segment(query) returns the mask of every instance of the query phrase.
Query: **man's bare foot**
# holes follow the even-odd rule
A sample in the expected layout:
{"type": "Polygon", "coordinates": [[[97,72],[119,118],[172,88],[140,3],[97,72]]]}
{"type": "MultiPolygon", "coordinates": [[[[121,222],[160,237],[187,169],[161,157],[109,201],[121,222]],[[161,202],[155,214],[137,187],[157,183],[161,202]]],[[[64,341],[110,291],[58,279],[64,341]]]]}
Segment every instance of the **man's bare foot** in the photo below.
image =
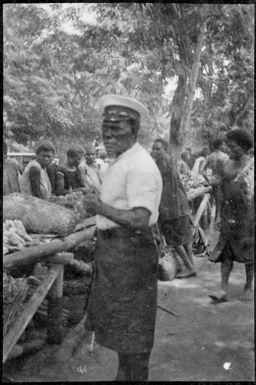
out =
{"type": "Polygon", "coordinates": [[[242,295],[239,299],[242,301],[252,301],[253,297],[253,293],[252,289],[244,289],[244,291],[242,295]]]}
{"type": "Polygon", "coordinates": [[[212,303],[216,304],[217,303],[226,302],[228,301],[227,297],[227,293],[225,291],[221,290],[219,291],[214,292],[210,294],[209,293],[209,297],[212,299],[212,303]]]}

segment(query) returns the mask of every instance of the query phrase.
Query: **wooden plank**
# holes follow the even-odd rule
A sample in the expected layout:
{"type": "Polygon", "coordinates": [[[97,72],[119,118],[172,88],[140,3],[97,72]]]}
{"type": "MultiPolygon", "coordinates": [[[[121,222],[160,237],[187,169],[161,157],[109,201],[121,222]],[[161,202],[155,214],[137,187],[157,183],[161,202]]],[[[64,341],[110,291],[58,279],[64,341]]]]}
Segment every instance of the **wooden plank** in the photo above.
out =
{"type": "Polygon", "coordinates": [[[93,238],[95,231],[95,226],[89,228],[70,235],[65,238],[53,240],[47,243],[42,244],[26,248],[21,251],[9,254],[3,256],[3,264],[8,267],[19,266],[37,262],[47,256],[60,252],[69,250],[76,246],[83,241],[88,240],[93,238]]]}
{"type": "Polygon", "coordinates": [[[3,344],[3,363],[5,362],[9,354],[16,343],[33,317],[35,313],[45,297],[52,285],[59,273],[60,269],[60,265],[53,265],[49,271],[49,272],[44,280],[40,285],[32,297],[26,305],[22,313],[16,321],[11,329],[7,335],[4,339],[3,344]]]}
{"type": "Polygon", "coordinates": [[[92,216],[94,217],[87,218],[85,219],[75,227],[75,231],[78,231],[92,226],[96,226],[96,216],[92,216]]]}
{"type": "Polygon", "coordinates": [[[22,354],[33,353],[41,349],[45,343],[46,342],[45,339],[34,339],[34,340],[19,344],[16,344],[11,351],[8,357],[8,359],[11,359],[16,358],[22,355],[22,354]]]}
{"type": "Polygon", "coordinates": [[[82,272],[86,273],[90,275],[92,274],[92,265],[88,263],[82,262],[84,261],[74,259],[72,266],[77,270],[75,271],[82,272]]]}
{"type": "Polygon", "coordinates": [[[210,199],[210,195],[208,194],[206,194],[203,198],[195,215],[194,214],[193,223],[195,227],[199,224],[199,222],[201,217],[207,205],[208,200],[210,199]]]}
{"type": "Polygon", "coordinates": [[[45,263],[50,263],[68,265],[72,265],[74,262],[74,254],[69,252],[63,252],[52,255],[48,256],[50,257],[45,257],[44,260],[45,263]]]}
{"type": "Polygon", "coordinates": [[[187,192],[187,197],[189,201],[191,201],[200,196],[204,194],[205,194],[205,187],[199,187],[197,188],[192,188],[188,191],[187,192]]]}
{"type": "Polygon", "coordinates": [[[68,265],[72,266],[78,271],[90,274],[92,273],[92,268],[91,264],[87,263],[84,262],[80,260],[76,260],[73,253],[61,252],[63,253],[58,253],[45,258],[43,262],[50,263],[68,265]]]}
{"type": "Polygon", "coordinates": [[[62,311],[63,303],[62,299],[63,295],[63,287],[64,265],[58,265],[59,269],[58,275],[51,288],[48,294],[48,305],[47,314],[48,318],[47,325],[47,342],[51,344],[60,344],[62,341],[63,328],[62,327],[62,311]]]}

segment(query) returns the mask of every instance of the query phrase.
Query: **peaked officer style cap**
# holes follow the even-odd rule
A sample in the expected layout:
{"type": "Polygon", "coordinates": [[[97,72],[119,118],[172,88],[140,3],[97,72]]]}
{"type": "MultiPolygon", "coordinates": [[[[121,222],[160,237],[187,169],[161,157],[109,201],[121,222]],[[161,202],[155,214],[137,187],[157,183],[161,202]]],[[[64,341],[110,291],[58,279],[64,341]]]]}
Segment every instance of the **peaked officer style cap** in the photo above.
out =
{"type": "Polygon", "coordinates": [[[112,94],[108,94],[103,96],[99,100],[100,105],[103,109],[103,121],[107,123],[108,122],[118,122],[126,120],[133,119],[139,123],[141,118],[145,119],[148,115],[148,109],[140,102],[133,98],[112,94]]]}

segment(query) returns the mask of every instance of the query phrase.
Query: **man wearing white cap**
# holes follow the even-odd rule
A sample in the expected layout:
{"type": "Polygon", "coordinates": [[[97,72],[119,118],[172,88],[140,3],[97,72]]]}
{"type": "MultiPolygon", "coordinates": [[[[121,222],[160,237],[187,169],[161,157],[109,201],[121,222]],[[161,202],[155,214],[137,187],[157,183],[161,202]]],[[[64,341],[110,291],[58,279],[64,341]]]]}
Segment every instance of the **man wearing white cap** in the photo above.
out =
{"type": "Polygon", "coordinates": [[[93,214],[97,214],[97,245],[95,255],[95,273],[88,311],[88,327],[95,331],[96,341],[100,344],[118,353],[119,365],[116,381],[146,381],[148,377],[148,366],[151,350],[153,346],[156,310],[157,290],[157,268],[158,264],[156,248],[154,242],[151,228],[157,221],[162,189],[162,181],[160,173],[153,159],[137,141],[137,134],[140,127],[140,119],[147,115],[147,109],[135,99],[114,95],[106,95],[99,99],[104,109],[103,118],[102,135],[106,151],[110,154],[115,155],[115,159],[107,169],[103,182],[100,197],[91,195],[87,201],[87,211],[93,214]]]}

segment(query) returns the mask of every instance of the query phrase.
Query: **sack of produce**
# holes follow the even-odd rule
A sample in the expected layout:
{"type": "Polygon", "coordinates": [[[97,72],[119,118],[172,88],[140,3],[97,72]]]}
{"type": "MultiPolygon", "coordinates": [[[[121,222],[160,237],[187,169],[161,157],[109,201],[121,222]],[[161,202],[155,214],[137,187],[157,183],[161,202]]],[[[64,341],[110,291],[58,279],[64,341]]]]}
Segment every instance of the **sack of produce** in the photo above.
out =
{"type": "Polygon", "coordinates": [[[14,193],[3,197],[3,220],[11,219],[12,220],[16,219],[21,220],[27,231],[32,233],[47,234],[58,234],[56,235],[64,236],[73,232],[78,221],[76,216],[73,211],[50,202],[32,196],[28,196],[20,193],[14,193]]]}

